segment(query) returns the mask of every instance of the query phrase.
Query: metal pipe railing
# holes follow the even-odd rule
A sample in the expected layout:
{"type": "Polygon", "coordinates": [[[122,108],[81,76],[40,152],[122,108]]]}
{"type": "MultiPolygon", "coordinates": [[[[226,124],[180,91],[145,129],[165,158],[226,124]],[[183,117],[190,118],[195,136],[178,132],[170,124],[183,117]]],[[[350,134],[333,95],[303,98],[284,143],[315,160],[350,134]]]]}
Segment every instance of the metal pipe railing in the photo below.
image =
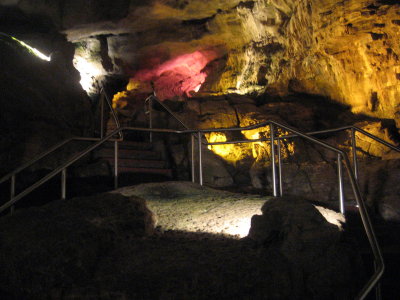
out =
{"type": "MultiPolygon", "coordinates": [[[[153,124],[153,109],[154,101],[156,102],[162,107],[176,120],[182,125],[184,129],[189,130],[190,130],[189,126],[182,121],[174,112],[157,97],[153,87],[153,94],[146,98],[145,101],[145,107],[147,106],[148,107],[146,113],[149,117],[149,128],[152,129],[154,125],[153,124]]],[[[191,157],[191,174],[192,182],[195,182],[195,166],[194,162],[195,154],[194,150],[195,140],[194,140],[197,136],[193,133],[191,136],[191,152],[192,150],[191,157]]],[[[153,132],[149,132],[149,141],[153,143],[153,132]]],[[[200,175],[202,175],[202,170],[198,170],[200,175]]],[[[202,182],[202,177],[198,179],[201,180],[202,182]]]]}
{"type": "Polygon", "coordinates": [[[71,137],[61,142],[56,144],[47,150],[31,160],[25,163],[11,172],[3,176],[0,180],[0,184],[6,181],[12,177],[15,176],[22,171],[28,168],[43,158],[51,154],[62,147],[68,143],[72,141],[97,141],[101,140],[100,138],[80,137],[71,137]]]}
{"type": "Polygon", "coordinates": [[[69,138],[53,146],[49,149],[33,159],[27,162],[13,171],[7,174],[0,179],[0,184],[6,181],[11,178],[11,177],[16,175],[25,169],[29,167],[41,159],[48,155],[52,153],[66,144],[75,139],[76,138],[69,138]]]}
{"type": "Polygon", "coordinates": [[[337,166],[338,172],[337,170],[338,178],[338,191],[339,195],[340,211],[342,214],[345,214],[344,195],[343,178],[342,159],[341,154],[337,154],[337,166]]]}
{"type": "Polygon", "coordinates": [[[353,161],[354,175],[356,179],[357,181],[358,179],[358,166],[356,142],[355,133],[356,130],[353,128],[351,128],[351,143],[352,155],[353,161]]]}
{"type": "Polygon", "coordinates": [[[103,90],[100,96],[100,138],[103,138],[104,134],[104,102],[104,93],[103,90]]]}
{"type": "Polygon", "coordinates": [[[66,169],[65,167],[61,172],[61,199],[64,200],[66,199],[66,180],[67,176],[66,169]]]}
{"type": "MultiPolygon", "coordinates": [[[[101,104],[100,102],[101,110],[101,123],[100,128],[101,132],[100,133],[100,137],[103,138],[104,134],[104,127],[105,129],[104,122],[104,100],[106,101],[107,105],[108,106],[113,118],[116,125],[117,129],[121,128],[119,120],[115,111],[113,107],[112,106],[112,102],[109,97],[103,86],[101,89],[101,104]]],[[[120,139],[123,139],[123,134],[124,133],[120,132],[118,134],[120,139]]]]}
{"type": "Polygon", "coordinates": [[[198,131],[198,157],[199,163],[198,167],[199,173],[199,182],[202,187],[203,184],[203,170],[202,153],[202,135],[201,131],[198,131]]]}
{"type": "MultiPolygon", "coordinates": [[[[174,119],[178,121],[186,130],[187,130],[191,129],[166,105],[153,94],[147,98],[145,99],[145,103],[149,102],[149,111],[153,110],[152,109],[152,105],[153,105],[152,101],[154,101],[156,102],[164,108],[170,115],[174,117],[174,119]]],[[[149,120],[151,123],[152,125],[152,116],[150,116],[149,120]]]]}
{"type": "MultiPolygon", "coordinates": [[[[108,141],[115,141],[116,143],[120,140],[113,139],[113,136],[120,131],[129,130],[144,131],[148,131],[170,133],[184,133],[184,131],[171,130],[163,129],[152,129],[128,127],[121,127],[103,138],[104,139],[97,139],[97,142],[93,145],[75,155],[70,159],[66,162],[62,164],[58,167],[42,178],[32,185],[13,197],[11,200],[0,206],[0,213],[6,209],[13,205],[17,202],[22,198],[55,176],[75,162],[101,145],[108,141]]],[[[73,138],[71,139],[82,140],[82,138],[73,138]]],[[[115,161],[118,161],[117,157],[115,161]]]]}
{"type": "MultiPolygon", "coordinates": [[[[102,139],[98,138],[75,137],[74,137],[65,140],[61,142],[56,144],[49,149],[33,159],[27,162],[13,171],[4,176],[0,180],[0,184],[10,179],[10,199],[14,198],[16,191],[16,178],[17,174],[30,167],[40,160],[56,151],[61,148],[68,143],[72,141],[98,141],[102,139]]],[[[11,206],[11,215],[14,211],[14,206],[11,206]]],[[[64,181],[61,181],[62,185],[64,181]]],[[[62,194],[63,196],[63,191],[62,194]]]]}
{"type": "Polygon", "coordinates": [[[193,184],[195,181],[195,166],[194,162],[195,158],[195,135],[193,134],[191,134],[191,177],[193,184]]]}
{"type": "Polygon", "coordinates": [[[276,197],[278,196],[276,180],[276,168],[275,145],[275,137],[274,124],[272,123],[270,123],[270,148],[271,158],[272,178],[273,192],[273,196],[276,197]]]}
{"type": "Polygon", "coordinates": [[[114,188],[117,189],[118,187],[118,165],[119,161],[118,152],[119,147],[118,146],[118,140],[114,141],[114,188]]]}
{"type": "Polygon", "coordinates": [[[340,155],[347,170],[354,196],[359,207],[359,210],[364,228],[366,232],[374,257],[377,266],[375,272],[364,287],[362,289],[357,296],[357,299],[364,299],[375,285],[377,284],[383,273],[385,268],[383,259],[380,248],[367,211],[365,204],[363,200],[356,180],[351,167],[350,162],[345,152],[339,149],[306,134],[302,133],[291,127],[283,125],[273,121],[270,121],[270,123],[289,131],[315,144],[319,145],[340,155]]]}
{"type": "Polygon", "coordinates": [[[282,168],[281,150],[281,142],[278,138],[277,142],[277,146],[278,162],[278,173],[279,191],[279,195],[282,196],[283,194],[283,185],[282,168]]]}
{"type": "MultiPolygon", "coordinates": [[[[375,259],[376,269],[373,275],[359,293],[356,299],[364,299],[366,296],[377,283],[381,277],[384,271],[384,264],[381,252],[368,214],[348,158],[345,152],[337,148],[288,126],[273,121],[269,121],[258,125],[259,127],[269,125],[271,129],[271,144],[274,145],[274,131],[275,127],[281,128],[293,133],[298,136],[334,152],[338,154],[338,160],[343,161],[349,177],[354,196],[359,207],[359,212],[361,216],[362,222],[366,233],[375,259]]],[[[219,129],[187,130],[179,131],[180,130],[154,129],[127,127],[123,127],[116,130],[83,151],[77,154],[59,167],[54,170],[34,184],[18,194],[0,207],[1,212],[13,205],[23,197],[61,172],[66,172],[66,168],[100,146],[104,143],[112,139],[114,135],[121,131],[143,131],[163,133],[188,134],[192,134],[197,133],[198,137],[199,163],[199,177],[200,184],[203,184],[202,177],[202,135],[207,132],[212,132],[219,131],[219,129]]],[[[118,159],[117,154],[119,145],[115,145],[115,158],[116,166],[115,171],[118,167],[118,159]]],[[[254,129],[254,125],[247,128],[239,128],[235,130],[247,130],[254,129]]],[[[118,173],[116,170],[115,177],[118,178],[118,173]]],[[[115,141],[116,144],[119,142],[115,141]]]]}

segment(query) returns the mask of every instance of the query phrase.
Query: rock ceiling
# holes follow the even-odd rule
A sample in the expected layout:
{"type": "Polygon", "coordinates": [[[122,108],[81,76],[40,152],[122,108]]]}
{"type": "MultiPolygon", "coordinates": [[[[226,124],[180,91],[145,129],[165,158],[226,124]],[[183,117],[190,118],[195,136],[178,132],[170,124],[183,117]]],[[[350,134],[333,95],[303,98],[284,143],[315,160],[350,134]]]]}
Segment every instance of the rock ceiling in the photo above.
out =
{"type": "Polygon", "coordinates": [[[76,45],[76,64],[86,71],[88,78],[109,75],[122,75],[131,77],[137,86],[138,82],[152,81],[165,97],[188,95],[198,92],[204,94],[249,93],[283,95],[293,92],[323,95],[351,106],[354,112],[400,121],[400,65],[399,61],[400,49],[400,4],[395,0],[260,0],[249,1],[229,0],[158,0],[150,1],[108,0],[94,1],[0,0],[0,5],[30,16],[40,16],[41,22],[50,24],[76,45]]]}

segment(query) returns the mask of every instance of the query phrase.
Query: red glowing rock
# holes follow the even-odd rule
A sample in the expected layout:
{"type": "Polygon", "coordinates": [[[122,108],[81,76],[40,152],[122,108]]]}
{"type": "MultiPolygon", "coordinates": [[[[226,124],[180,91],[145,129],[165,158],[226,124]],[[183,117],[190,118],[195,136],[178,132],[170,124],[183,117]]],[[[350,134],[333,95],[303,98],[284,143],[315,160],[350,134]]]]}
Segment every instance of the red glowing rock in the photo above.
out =
{"type": "Polygon", "coordinates": [[[218,57],[217,52],[210,50],[205,51],[196,51],[192,53],[179,56],[156,66],[150,69],[144,69],[139,71],[134,75],[133,79],[142,82],[153,82],[158,96],[161,100],[172,97],[185,95],[189,97],[192,91],[197,92],[200,90],[202,84],[205,82],[207,75],[203,70],[207,64],[218,57]]]}

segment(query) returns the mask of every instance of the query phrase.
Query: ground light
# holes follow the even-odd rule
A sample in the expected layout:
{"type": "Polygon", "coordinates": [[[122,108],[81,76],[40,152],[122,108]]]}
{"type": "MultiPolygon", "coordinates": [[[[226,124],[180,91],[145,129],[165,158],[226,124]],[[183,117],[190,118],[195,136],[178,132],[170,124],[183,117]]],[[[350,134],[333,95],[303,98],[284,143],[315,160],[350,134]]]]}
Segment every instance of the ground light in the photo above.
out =
{"type": "MultiPolygon", "coordinates": [[[[253,216],[262,214],[261,208],[265,203],[266,199],[263,197],[248,195],[243,195],[238,199],[229,194],[216,194],[215,196],[207,195],[201,198],[186,196],[175,199],[165,199],[162,197],[155,199],[144,197],[149,208],[153,212],[156,217],[158,227],[165,231],[199,232],[213,234],[220,234],[237,238],[242,238],[248,235],[251,225],[251,220],[253,216]]],[[[342,225],[345,221],[344,216],[340,213],[334,211],[320,206],[315,206],[321,215],[330,223],[336,226],[338,230],[342,230],[342,225]]]]}

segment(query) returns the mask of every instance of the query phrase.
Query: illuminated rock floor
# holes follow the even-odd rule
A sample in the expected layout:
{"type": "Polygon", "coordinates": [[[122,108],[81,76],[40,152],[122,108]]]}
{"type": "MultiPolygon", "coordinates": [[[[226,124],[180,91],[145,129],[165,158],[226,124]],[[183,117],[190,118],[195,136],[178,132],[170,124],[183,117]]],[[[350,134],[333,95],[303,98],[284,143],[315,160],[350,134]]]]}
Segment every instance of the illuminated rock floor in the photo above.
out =
{"type": "Polygon", "coordinates": [[[22,209],[12,216],[0,218],[0,299],[214,299],[328,299],[334,294],[336,299],[346,299],[358,292],[360,285],[360,273],[358,257],[351,243],[342,239],[342,233],[337,227],[329,223],[306,201],[293,199],[275,199],[252,195],[246,195],[217,190],[183,182],[145,183],[120,189],[114,192],[50,203],[42,207],[22,209]],[[254,228],[252,238],[238,238],[248,233],[251,215],[260,214],[261,205],[264,213],[258,218],[258,232],[254,228]],[[153,212],[158,222],[154,231],[153,217],[146,206],[153,212]],[[269,213],[265,209],[265,202],[271,204],[269,213]]]}
{"type": "Polygon", "coordinates": [[[250,228],[251,217],[256,214],[261,214],[261,207],[268,198],[255,195],[250,195],[238,194],[222,191],[200,186],[195,184],[180,182],[167,182],[163,183],[152,183],[123,188],[116,191],[126,196],[137,196],[145,199],[148,207],[155,214],[157,222],[157,228],[163,231],[175,230],[179,231],[196,232],[203,232],[217,234],[224,234],[236,237],[242,237],[246,236],[250,228]]]}
{"type": "MultiPolygon", "coordinates": [[[[114,192],[127,196],[137,196],[146,200],[148,208],[155,214],[157,229],[162,232],[168,231],[199,232],[225,235],[230,238],[241,238],[247,236],[251,225],[251,217],[254,215],[261,215],[261,207],[266,201],[273,197],[260,196],[253,194],[241,194],[218,190],[186,182],[166,182],[162,183],[150,183],[127,187],[120,189],[114,192]]],[[[340,222],[344,222],[344,217],[340,214],[326,208],[316,206],[320,213],[331,223],[340,226],[340,222]]]]}

